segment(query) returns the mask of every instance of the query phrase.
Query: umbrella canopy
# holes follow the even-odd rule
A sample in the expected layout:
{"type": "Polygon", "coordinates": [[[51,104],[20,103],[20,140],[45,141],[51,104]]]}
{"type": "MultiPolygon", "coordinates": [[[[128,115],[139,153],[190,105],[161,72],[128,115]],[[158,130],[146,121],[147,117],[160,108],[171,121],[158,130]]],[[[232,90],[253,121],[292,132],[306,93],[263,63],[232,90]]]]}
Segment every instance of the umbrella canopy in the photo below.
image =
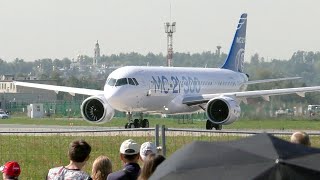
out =
{"type": "Polygon", "coordinates": [[[259,180],[266,179],[274,180],[295,179],[320,179],[320,149],[308,147],[303,145],[291,143],[268,134],[263,133],[258,135],[253,136],[234,141],[224,142],[206,142],[196,141],[183,147],[162,163],[158,167],[150,179],[152,180],[165,179],[185,180],[198,179],[216,179],[220,180],[224,179],[241,180],[255,179],[259,180]]]}

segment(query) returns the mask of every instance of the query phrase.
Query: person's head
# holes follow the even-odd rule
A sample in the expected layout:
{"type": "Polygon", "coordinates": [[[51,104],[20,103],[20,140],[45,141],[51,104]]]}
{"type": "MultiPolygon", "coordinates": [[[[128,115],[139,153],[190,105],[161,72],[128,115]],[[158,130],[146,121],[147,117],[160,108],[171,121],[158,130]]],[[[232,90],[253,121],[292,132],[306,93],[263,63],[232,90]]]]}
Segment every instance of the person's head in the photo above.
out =
{"type": "Polygon", "coordinates": [[[157,154],[162,154],[162,146],[158,146],[157,149],[157,154]]]}
{"type": "Polygon", "coordinates": [[[292,143],[301,144],[308,146],[311,146],[311,141],[310,143],[309,135],[307,133],[300,131],[293,133],[290,139],[290,140],[292,143]]]}
{"type": "Polygon", "coordinates": [[[17,180],[21,172],[20,165],[15,161],[10,161],[6,163],[4,164],[6,165],[1,166],[0,169],[3,174],[3,179],[6,180],[17,180]]]}
{"type": "Polygon", "coordinates": [[[146,142],[142,144],[140,150],[140,156],[142,161],[145,161],[146,157],[150,154],[153,153],[157,153],[157,148],[154,143],[150,142],[146,142]]]}
{"type": "Polygon", "coordinates": [[[140,175],[138,179],[139,180],[148,180],[150,176],[151,176],[158,166],[159,165],[165,160],[165,157],[161,155],[157,154],[151,153],[146,158],[144,162],[144,166],[142,167],[140,175]]]}
{"type": "Polygon", "coordinates": [[[70,160],[74,162],[81,163],[87,161],[89,159],[89,155],[91,151],[91,147],[86,141],[82,140],[76,140],[72,142],[71,142],[69,146],[68,155],[70,160]]]}
{"type": "Polygon", "coordinates": [[[139,160],[140,153],[139,155],[140,148],[140,145],[133,140],[132,139],[128,139],[123,142],[120,147],[120,156],[121,160],[125,163],[136,162],[139,160]]]}
{"type": "Polygon", "coordinates": [[[92,167],[92,179],[95,180],[106,180],[108,175],[112,172],[112,165],[111,161],[108,157],[104,156],[100,156],[94,160],[92,167]]]}

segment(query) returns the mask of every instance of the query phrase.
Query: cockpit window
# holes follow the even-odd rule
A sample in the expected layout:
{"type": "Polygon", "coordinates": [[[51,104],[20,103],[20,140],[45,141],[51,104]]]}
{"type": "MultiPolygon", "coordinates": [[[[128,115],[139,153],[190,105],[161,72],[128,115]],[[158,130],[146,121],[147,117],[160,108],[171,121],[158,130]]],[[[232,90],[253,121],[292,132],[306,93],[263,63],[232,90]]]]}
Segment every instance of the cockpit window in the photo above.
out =
{"type": "Polygon", "coordinates": [[[132,78],[135,84],[138,85],[139,85],[139,84],[135,78],[132,78]]]}
{"type": "Polygon", "coordinates": [[[128,84],[127,79],[128,78],[120,78],[122,79],[118,79],[116,82],[115,86],[120,86],[128,84]]]}
{"type": "Polygon", "coordinates": [[[132,78],[128,78],[128,81],[130,85],[135,85],[134,80],[133,82],[132,78]]]}
{"type": "Polygon", "coordinates": [[[116,79],[110,78],[107,82],[108,85],[113,86],[115,85],[116,81],[116,79]]]}

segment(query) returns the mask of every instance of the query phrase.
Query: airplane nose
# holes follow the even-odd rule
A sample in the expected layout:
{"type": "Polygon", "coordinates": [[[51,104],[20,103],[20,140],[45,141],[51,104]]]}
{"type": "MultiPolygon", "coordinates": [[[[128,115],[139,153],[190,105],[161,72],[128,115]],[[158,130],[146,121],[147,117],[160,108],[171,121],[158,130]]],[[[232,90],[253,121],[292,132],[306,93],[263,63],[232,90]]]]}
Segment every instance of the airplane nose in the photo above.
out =
{"type": "Polygon", "coordinates": [[[116,88],[114,86],[110,86],[106,85],[104,88],[104,97],[109,101],[110,98],[113,97],[116,92],[116,88]]]}

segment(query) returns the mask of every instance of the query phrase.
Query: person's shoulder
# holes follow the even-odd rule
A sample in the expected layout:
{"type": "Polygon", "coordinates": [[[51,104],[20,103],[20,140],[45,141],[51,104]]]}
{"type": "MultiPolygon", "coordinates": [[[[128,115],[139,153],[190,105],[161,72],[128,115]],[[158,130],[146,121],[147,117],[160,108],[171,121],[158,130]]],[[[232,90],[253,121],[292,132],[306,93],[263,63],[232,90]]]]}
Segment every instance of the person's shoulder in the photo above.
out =
{"type": "Polygon", "coordinates": [[[49,173],[53,173],[58,172],[64,167],[62,166],[58,166],[60,167],[56,167],[49,169],[49,173]]]}
{"type": "Polygon", "coordinates": [[[56,167],[49,169],[47,176],[47,179],[54,179],[52,178],[58,175],[60,171],[63,171],[61,170],[65,167],[61,166],[60,167],[56,167]]]}
{"type": "Polygon", "coordinates": [[[125,177],[125,172],[122,170],[120,170],[109,174],[107,178],[107,180],[116,180],[121,179],[125,177]]]}
{"type": "Polygon", "coordinates": [[[83,171],[79,170],[75,170],[64,168],[64,166],[59,166],[61,167],[56,167],[49,170],[47,177],[47,179],[54,179],[54,178],[59,176],[59,175],[63,174],[63,175],[65,179],[82,180],[92,180],[90,176],[90,175],[83,171]]]}
{"type": "Polygon", "coordinates": [[[65,173],[64,171],[65,176],[65,180],[66,179],[70,178],[68,179],[81,180],[89,180],[91,179],[90,175],[83,171],[77,170],[70,170],[68,169],[65,173]]]}

